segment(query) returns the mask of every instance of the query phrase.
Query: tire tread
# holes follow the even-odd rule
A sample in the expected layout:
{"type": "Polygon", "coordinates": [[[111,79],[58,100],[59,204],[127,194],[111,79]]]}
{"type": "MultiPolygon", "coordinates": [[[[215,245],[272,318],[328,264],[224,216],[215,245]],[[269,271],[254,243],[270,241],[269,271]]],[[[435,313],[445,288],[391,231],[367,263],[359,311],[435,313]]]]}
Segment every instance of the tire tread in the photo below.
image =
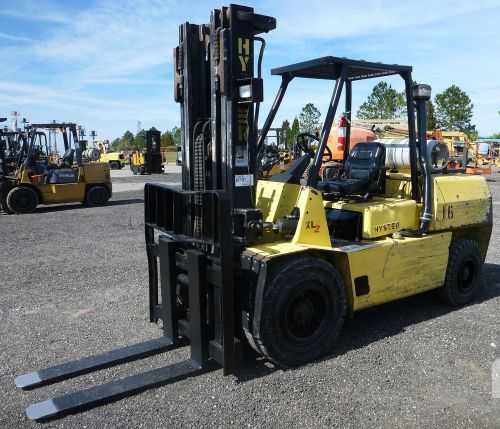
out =
{"type": "MultiPolygon", "coordinates": [[[[325,272],[332,276],[335,281],[339,286],[337,295],[335,298],[340,300],[340,315],[337,319],[326,344],[324,344],[321,354],[331,349],[333,345],[338,338],[342,329],[346,315],[346,292],[344,283],[339,273],[332,265],[320,258],[308,256],[303,256],[292,259],[286,259],[280,263],[271,270],[270,277],[273,282],[286,282],[292,272],[295,276],[299,271],[306,270],[308,271],[316,269],[325,272]]],[[[277,356],[276,351],[272,351],[266,344],[261,335],[258,338],[253,334],[253,341],[259,352],[274,363],[281,366],[288,367],[298,365],[294,359],[287,359],[286,356],[277,356]]],[[[278,288],[268,288],[265,292],[262,307],[273,306],[276,300],[278,292],[278,288]]],[[[261,331],[265,327],[266,321],[263,315],[261,331]]]]}

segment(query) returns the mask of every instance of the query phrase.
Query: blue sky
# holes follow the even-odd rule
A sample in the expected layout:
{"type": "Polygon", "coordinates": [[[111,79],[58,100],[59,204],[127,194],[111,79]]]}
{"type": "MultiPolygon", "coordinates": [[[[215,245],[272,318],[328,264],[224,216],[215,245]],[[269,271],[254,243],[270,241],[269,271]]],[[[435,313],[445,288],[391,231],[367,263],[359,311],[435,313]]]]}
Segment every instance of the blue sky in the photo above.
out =
{"type": "MultiPolygon", "coordinates": [[[[116,138],[127,129],[135,132],[139,120],[144,128],[155,126],[161,131],[179,124],[179,107],[173,100],[172,65],[172,48],[178,44],[178,25],[183,22],[208,23],[210,10],[223,4],[215,1],[139,0],[79,1],[73,0],[22,0],[14,1],[0,0],[0,116],[7,116],[15,109],[32,122],[71,121],[84,125],[87,130],[96,130],[99,138],[116,138]]],[[[270,76],[270,68],[327,55],[343,56],[358,59],[413,65],[415,81],[431,84],[434,95],[454,83],[466,91],[474,103],[474,122],[482,136],[500,131],[500,4],[499,0],[413,1],[373,0],[348,2],[335,0],[297,1],[275,1],[244,2],[255,8],[256,12],[277,17],[277,29],[265,36],[268,43],[264,59],[265,101],[261,110],[261,124],[279,85],[279,78],[270,76]]],[[[295,117],[306,102],[313,102],[324,114],[331,94],[332,83],[295,80],[291,86],[275,123],[295,117]]],[[[355,109],[364,101],[375,83],[362,81],[353,86],[355,109]]],[[[392,77],[390,83],[402,90],[402,81],[392,77]]]]}

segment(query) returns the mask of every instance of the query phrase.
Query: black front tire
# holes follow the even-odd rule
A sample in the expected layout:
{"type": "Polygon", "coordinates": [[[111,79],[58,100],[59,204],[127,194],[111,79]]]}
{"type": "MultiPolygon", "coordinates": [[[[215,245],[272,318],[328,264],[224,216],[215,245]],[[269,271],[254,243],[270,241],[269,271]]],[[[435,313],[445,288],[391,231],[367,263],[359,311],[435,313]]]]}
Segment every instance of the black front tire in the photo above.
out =
{"type": "Polygon", "coordinates": [[[112,162],[110,162],[110,169],[115,170],[117,170],[121,168],[120,164],[118,162],[114,161],[112,162]]]}
{"type": "Polygon", "coordinates": [[[343,325],[346,313],[346,294],[344,282],[336,269],[330,264],[319,258],[303,256],[285,261],[273,269],[267,281],[261,313],[260,333],[253,333],[253,343],[262,354],[278,365],[288,367],[299,365],[315,359],[329,351],[339,335],[343,325]]]}
{"type": "Polygon", "coordinates": [[[98,206],[106,204],[109,199],[109,193],[107,189],[103,186],[94,186],[88,190],[86,198],[86,203],[91,206],[98,206]]]}
{"type": "Polygon", "coordinates": [[[444,285],[437,290],[439,298],[447,304],[454,306],[458,306],[466,304],[472,300],[481,289],[481,275],[483,267],[483,256],[478,243],[474,240],[458,239],[453,241],[450,246],[447,270],[444,285]]]}
{"type": "Polygon", "coordinates": [[[37,193],[32,189],[28,187],[24,186],[19,186],[12,189],[8,194],[6,200],[7,207],[10,212],[17,214],[25,214],[32,213],[36,208],[39,202],[37,193]]]}

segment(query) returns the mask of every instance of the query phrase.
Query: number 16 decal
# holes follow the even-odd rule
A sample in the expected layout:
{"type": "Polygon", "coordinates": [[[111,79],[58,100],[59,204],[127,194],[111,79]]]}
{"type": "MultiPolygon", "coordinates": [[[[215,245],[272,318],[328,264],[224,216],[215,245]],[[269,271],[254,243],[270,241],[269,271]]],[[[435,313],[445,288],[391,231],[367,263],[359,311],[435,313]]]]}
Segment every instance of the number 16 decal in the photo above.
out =
{"type": "Polygon", "coordinates": [[[443,205],[443,220],[446,218],[451,220],[454,216],[453,207],[452,205],[448,205],[448,206],[443,205]]]}

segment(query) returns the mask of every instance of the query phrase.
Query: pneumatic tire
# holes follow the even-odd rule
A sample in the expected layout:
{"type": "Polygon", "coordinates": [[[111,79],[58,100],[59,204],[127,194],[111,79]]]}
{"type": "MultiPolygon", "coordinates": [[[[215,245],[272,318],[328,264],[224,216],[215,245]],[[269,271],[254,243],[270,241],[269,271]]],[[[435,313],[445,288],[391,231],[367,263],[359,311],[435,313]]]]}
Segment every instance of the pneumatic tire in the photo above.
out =
{"type": "Polygon", "coordinates": [[[29,187],[25,186],[19,186],[9,190],[11,191],[7,194],[6,203],[7,207],[10,212],[17,214],[25,214],[32,213],[36,208],[39,202],[37,193],[29,187]]]}
{"type": "Polygon", "coordinates": [[[121,168],[120,164],[118,162],[114,161],[112,162],[110,162],[110,169],[115,170],[117,170],[121,168]]]}
{"type": "Polygon", "coordinates": [[[288,367],[299,365],[315,359],[329,351],[339,335],[346,315],[346,294],[344,282],[336,269],[330,264],[318,258],[306,256],[294,258],[276,268],[267,281],[261,313],[260,332],[253,335],[254,343],[262,354],[278,365],[288,367]]]}
{"type": "Polygon", "coordinates": [[[90,206],[98,206],[106,204],[109,199],[109,193],[107,189],[103,186],[94,186],[87,191],[86,199],[85,202],[90,206]]]}
{"type": "Polygon", "coordinates": [[[466,304],[472,300],[481,289],[481,276],[483,265],[483,258],[481,250],[477,242],[473,240],[458,239],[451,242],[449,250],[449,257],[444,285],[437,290],[438,295],[441,300],[447,304],[454,306],[458,306],[466,304]]]}

